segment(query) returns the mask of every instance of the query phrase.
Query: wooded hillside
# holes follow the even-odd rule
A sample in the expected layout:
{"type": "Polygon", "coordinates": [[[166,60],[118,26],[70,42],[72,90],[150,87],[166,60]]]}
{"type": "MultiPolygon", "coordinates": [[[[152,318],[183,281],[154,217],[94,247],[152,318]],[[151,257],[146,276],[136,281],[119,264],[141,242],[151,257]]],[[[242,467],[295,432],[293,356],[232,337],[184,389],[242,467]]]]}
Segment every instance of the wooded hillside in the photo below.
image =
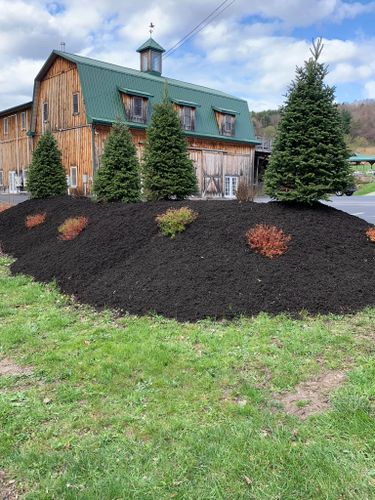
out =
{"type": "MultiPolygon", "coordinates": [[[[365,100],[361,101],[356,101],[352,103],[343,103],[338,105],[342,115],[343,124],[347,137],[349,147],[354,150],[362,149],[371,146],[375,146],[375,100],[365,100]]],[[[266,110],[259,112],[253,112],[252,117],[257,136],[273,138],[276,132],[277,125],[280,118],[280,110],[266,110]]]]}

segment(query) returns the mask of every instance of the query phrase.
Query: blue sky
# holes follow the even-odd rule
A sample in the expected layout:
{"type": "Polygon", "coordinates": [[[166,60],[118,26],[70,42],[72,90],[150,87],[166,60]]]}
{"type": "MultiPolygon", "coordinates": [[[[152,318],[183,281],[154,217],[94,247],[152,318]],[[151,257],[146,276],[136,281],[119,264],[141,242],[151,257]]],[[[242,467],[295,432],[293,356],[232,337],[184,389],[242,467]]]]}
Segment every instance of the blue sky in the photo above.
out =
{"type": "MultiPolygon", "coordinates": [[[[330,72],[326,81],[336,86],[337,102],[375,98],[375,31],[375,0],[237,0],[196,36],[164,61],[164,75],[223,90],[248,100],[250,109],[259,110],[278,107],[283,101],[287,87],[294,75],[295,66],[301,64],[308,57],[311,39],[321,35],[324,40],[323,60],[328,63],[330,72]]],[[[167,49],[171,47],[219,5],[222,0],[140,0],[136,2],[128,0],[0,0],[0,41],[2,48],[0,59],[2,70],[0,77],[0,109],[28,101],[32,95],[33,79],[52,50],[59,47],[61,41],[65,42],[67,51],[100,59],[135,68],[139,67],[137,48],[148,36],[148,26],[151,20],[157,26],[153,37],[167,49]]]]}

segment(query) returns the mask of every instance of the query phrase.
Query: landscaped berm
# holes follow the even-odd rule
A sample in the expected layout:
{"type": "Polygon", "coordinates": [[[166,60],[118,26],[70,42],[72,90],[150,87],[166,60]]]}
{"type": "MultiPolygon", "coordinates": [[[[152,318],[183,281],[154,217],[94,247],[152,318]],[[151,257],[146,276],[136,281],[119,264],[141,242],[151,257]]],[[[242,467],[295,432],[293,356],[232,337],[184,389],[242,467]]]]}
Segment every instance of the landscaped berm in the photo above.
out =
{"type": "Polygon", "coordinates": [[[268,204],[213,201],[194,201],[123,204],[98,204],[88,200],[59,197],[43,200],[30,200],[0,214],[0,239],[4,251],[17,259],[12,266],[12,272],[30,275],[43,282],[55,280],[62,291],[98,308],[112,308],[120,312],[140,315],[154,313],[182,321],[193,321],[205,318],[231,318],[242,315],[249,316],[262,312],[274,314],[284,312],[295,314],[304,311],[312,313],[343,313],[354,312],[375,303],[375,246],[366,233],[371,225],[362,220],[321,204],[311,207],[273,202],[268,204]],[[261,224],[275,226],[284,233],[286,243],[279,255],[266,257],[249,246],[247,232],[261,224]],[[189,207],[194,210],[194,220],[172,238],[163,235],[155,219],[170,208],[189,207]],[[59,233],[66,219],[84,217],[86,222],[70,242],[59,233]],[[25,226],[25,220],[39,214],[45,216],[42,223],[30,229],[25,226]]]}

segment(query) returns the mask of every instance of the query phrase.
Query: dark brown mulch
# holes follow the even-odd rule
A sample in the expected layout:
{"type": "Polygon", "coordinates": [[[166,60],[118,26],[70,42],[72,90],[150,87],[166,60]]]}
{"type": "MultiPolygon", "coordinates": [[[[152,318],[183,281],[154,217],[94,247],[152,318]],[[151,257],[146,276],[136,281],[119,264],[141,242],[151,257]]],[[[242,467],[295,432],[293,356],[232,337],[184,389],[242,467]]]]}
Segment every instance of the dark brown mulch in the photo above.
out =
{"type": "Polygon", "coordinates": [[[27,201],[0,214],[0,239],[5,251],[18,259],[12,266],[12,273],[26,273],[41,281],[56,280],[63,291],[99,308],[108,307],[135,314],[154,312],[181,320],[195,320],[206,317],[229,318],[242,314],[251,315],[264,311],[271,313],[308,311],[312,313],[344,313],[357,311],[368,305],[375,305],[375,245],[367,240],[365,232],[369,225],[365,221],[321,204],[312,208],[271,203],[266,204],[213,201],[197,201],[99,205],[84,199],[60,198],[27,201]],[[292,236],[287,253],[276,259],[270,260],[252,252],[245,242],[244,233],[257,223],[275,224],[292,236]],[[174,240],[161,236],[154,219],[156,215],[170,206],[191,206],[200,213],[198,219],[174,240]],[[58,240],[57,228],[68,216],[86,215],[89,219],[88,227],[73,241],[58,240]],[[25,216],[46,211],[46,223],[28,231],[24,226],[25,216]]]}

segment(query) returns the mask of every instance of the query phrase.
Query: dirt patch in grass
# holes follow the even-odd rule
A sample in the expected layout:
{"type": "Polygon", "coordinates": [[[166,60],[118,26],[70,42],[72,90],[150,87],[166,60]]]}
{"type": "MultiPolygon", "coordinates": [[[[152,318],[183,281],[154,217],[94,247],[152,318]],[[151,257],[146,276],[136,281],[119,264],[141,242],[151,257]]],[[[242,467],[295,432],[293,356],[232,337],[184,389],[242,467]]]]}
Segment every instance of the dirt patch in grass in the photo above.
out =
{"type": "Polygon", "coordinates": [[[0,214],[0,239],[6,253],[17,258],[11,268],[12,272],[27,274],[44,283],[56,280],[62,291],[99,309],[110,308],[126,313],[142,315],[153,312],[182,321],[193,321],[204,318],[231,318],[241,315],[252,316],[262,311],[274,314],[285,312],[296,314],[303,310],[313,314],[354,312],[375,304],[375,247],[367,238],[365,233],[369,226],[365,221],[322,204],[313,207],[275,203],[239,203],[235,201],[193,201],[123,204],[119,203],[103,204],[67,197],[60,197],[44,200],[28,200],[0,214]],[[291,237],[286,254],[270,260],[252,251],[246,243],[246,231],[258,224],[275,225],[291,237]],[[154,217],[170,208],[187,206],[199,213],[198,218],[182,233],[171,239],[160,234],[154,217]],[[67,217],[86,216],[89,221],[87,227],[74,241],[59,241],[57,228],[67,217]],[[23,223],[27,214],[46,213],[46,222],[29,232],[23,223]]]}
{"type": "Polygon", "coordinates": [[[281,403],[286,413],[296,416],[303,420],[314,414],[326,411],[330,406],[330,393],[344,382],[346,377],[346,371],[331,370],[326,372],[314,379],[301,383],[296,387],[294,392],[276,395],[274,399],[281,403]]]}
{"type": "Polygon", "coordinates": [[[27,375],[31,375],[33,370],[29,367],[22,367],[18,365],[8,358],[3,358],[5,359],[0,360],[0,376],[12,376],[27,375]]]}
{"type": "Polygon", "coordinates": [[[3,500],[15,500],[19,498],[19,495],[17,491],[15,481],[13,480],[9,480],[6,475],[4,471],[0,470],[0,499],[3,500]]]}

